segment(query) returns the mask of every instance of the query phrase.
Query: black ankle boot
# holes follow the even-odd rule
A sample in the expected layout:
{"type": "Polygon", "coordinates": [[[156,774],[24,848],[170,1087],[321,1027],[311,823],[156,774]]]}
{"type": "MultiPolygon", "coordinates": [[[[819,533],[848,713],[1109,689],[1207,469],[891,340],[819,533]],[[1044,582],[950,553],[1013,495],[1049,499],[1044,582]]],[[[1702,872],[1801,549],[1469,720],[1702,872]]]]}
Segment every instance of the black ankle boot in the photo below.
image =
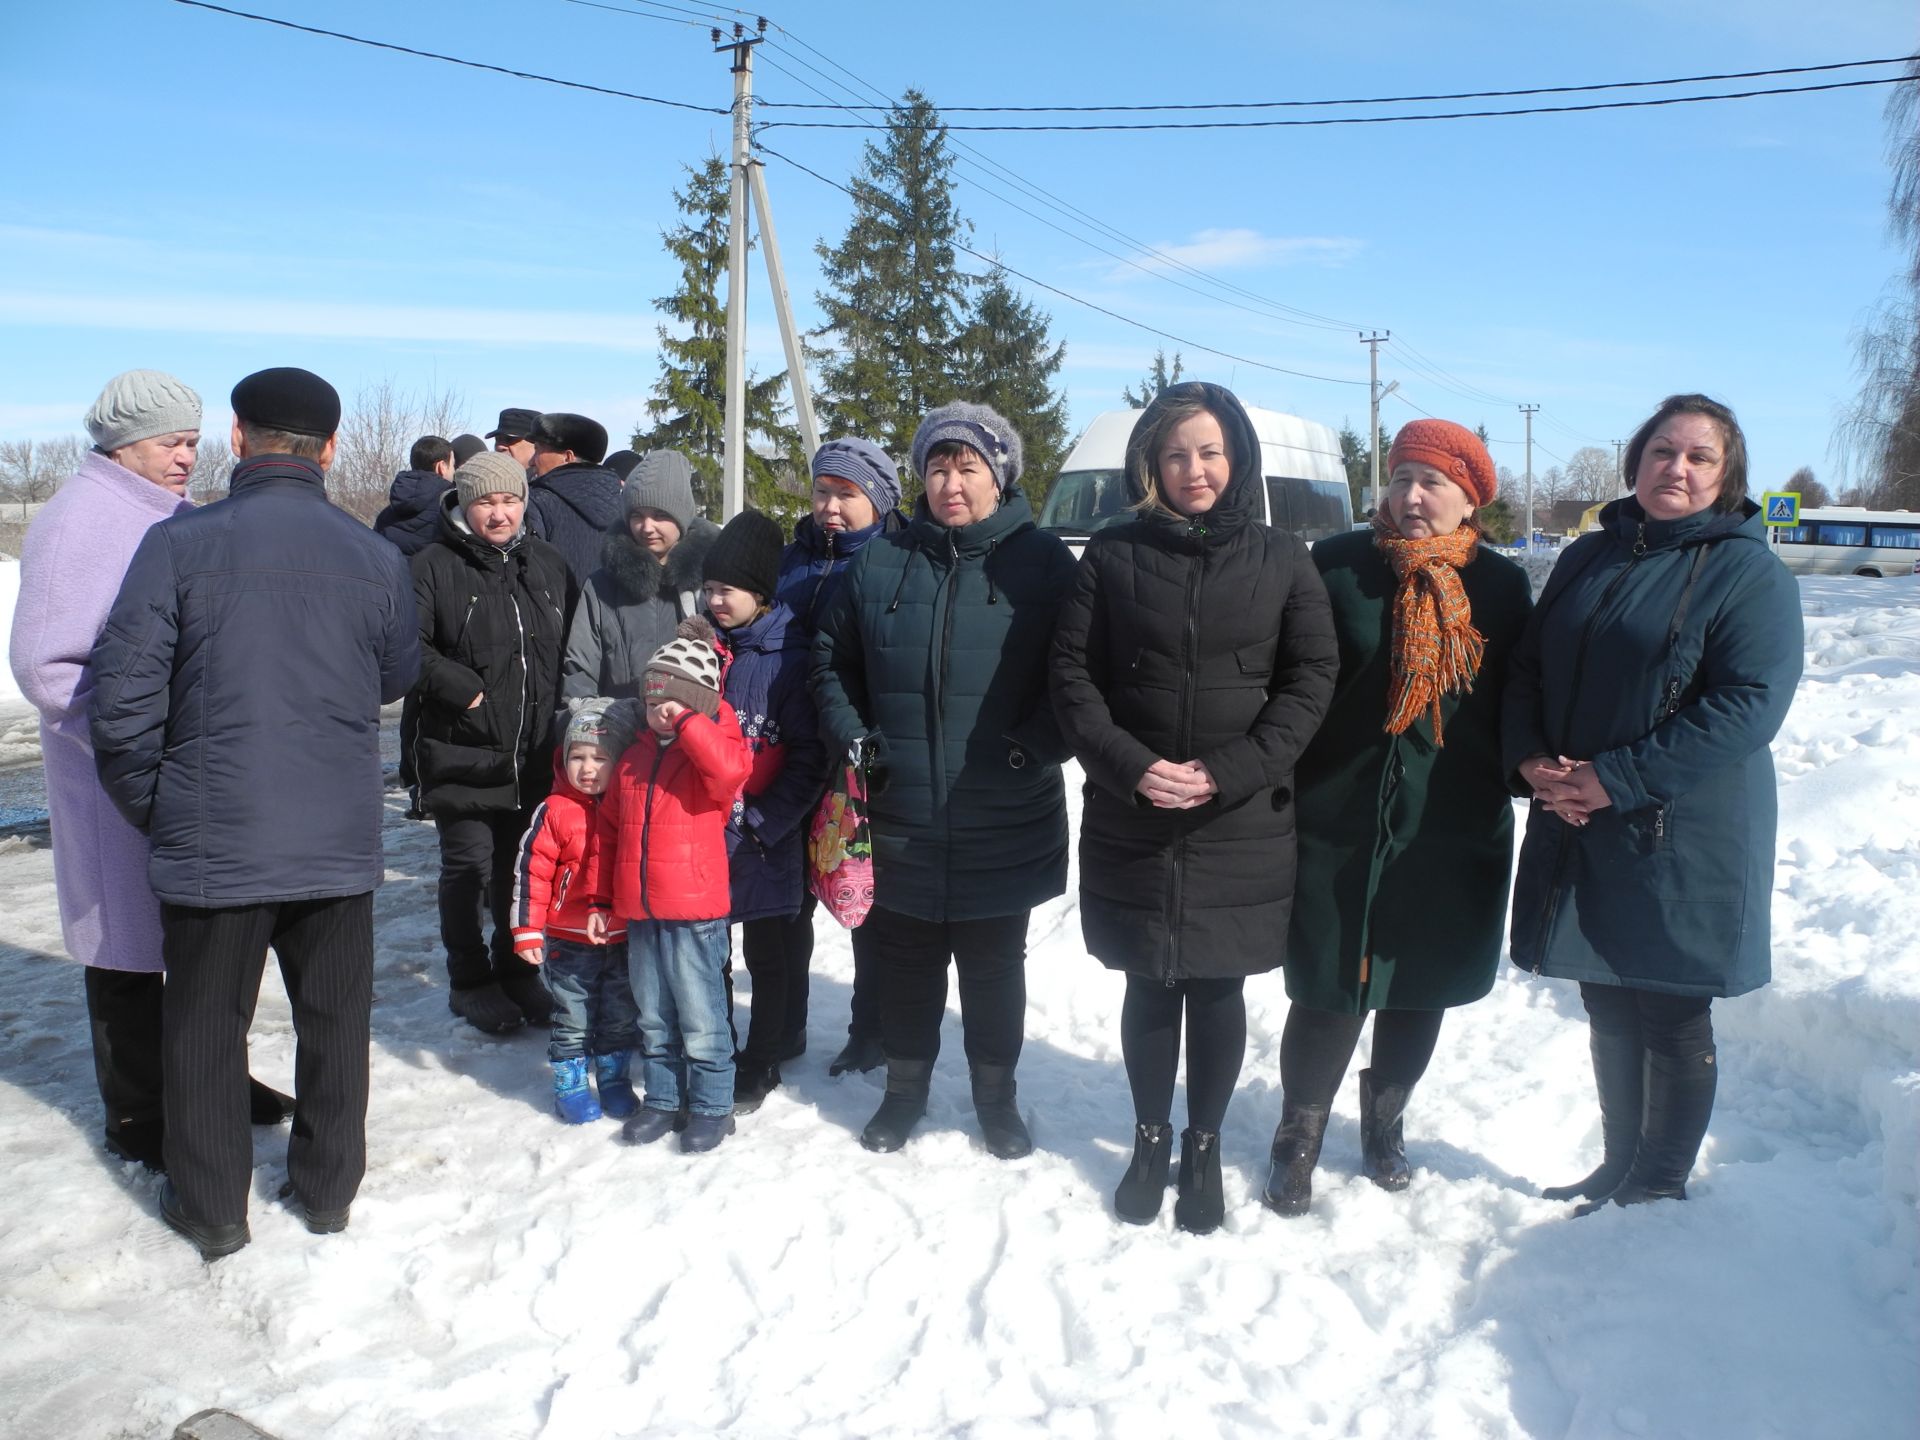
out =
{"type": "Polygon", "coordinates": [[[1361,1137],[1364,1168],[1369,1179],[1382,1189],[1395,1192],[1405,1190],[1410,1182],[1410,1168],[1405,1153],[1402,1120],[1411,1087],[1375,1084],[1371,1069],[1363,1069],[1359,1074],[1361,1113],[1361,1137]]]}
{"type": "Polygon", "coordinates": [[[1639,1147],[1645,1106],[1646,1054],[1638,1032],[1626,1035],[1590,1030],[1590,1049],[1602,1119],[1603,1157],[1600,1165],[1586,1177],[1574,1184],[1544,1188],[1541,1195],[1548,1200],[1605,1200],[1626,1178],[1639,1147]]]}
{"type": "Polygon", "coordinates": [[[890,1058],[887,1062],[887,1081],[884,1100],[861,1134],[860,1143],[871,1151],[888,1153],[899,1150],[925,1113],[933,1064],[930,1060],[903,1060],[890,1058]]]}
{"type": "MultiPolygon", "coordinates": [[[[1676,1060],[1656,1054],[1649,1056],[1645,1122],[1638,1152],[1626,1178],[1608,1197],[1614,1204],[1625,1206],[1660,1200],[1685,1200],[1686,1182],[1705,1136],[1717,1090],[1717,1056],[1713,1049],[1676,1060]]],[[[1583,1215],[1599,1208],[1606,1201],[1597,1200],[1575,1212],[1583,1215]]]]}
{"type": "Polygon", "coordinates": [[[971,1068],[972,1094],[984,1144],[990,1154],[1002,1159],[1016,1159],[1029,1155],[1033,1148],[1031,1137],[1018,1108],[1014,1067],[980,1064],[971,1068]]]}
{"type": "Polygon", "coordinates": [[[1189,1129],[1182,1132],[1182,1146],[1174,1217],[1177,1228],[1196,1234],[1208,1234],[1218,1228],[1224,1217],[1223,1185],[1218,1132],[1189,1129]]]}
{"type": "Polygon", "coordinates": [[[1171,1154],[1172,1128],[1167,1122],[1137,1122],[1135,1129],[1135,1146],[1132,1160],[1112,1199],[1117,1218],[1132,1224],[1147,1224],[1157,1218],[1166,1192],[1171,1154]]]}
{"type": "Polygon", "coordinates": [[[1262,1195],[1263,1204],[1283,1215],[1296,1216],[1306,1214],[1310,1206],[1312,1174],[1320,1152],[1329,1115],[1329,1107],[1297,1105],[1283,1100],[1283,1116],[1275,1134],[1271,1154],[1271,1171],[1262,1195]]]}

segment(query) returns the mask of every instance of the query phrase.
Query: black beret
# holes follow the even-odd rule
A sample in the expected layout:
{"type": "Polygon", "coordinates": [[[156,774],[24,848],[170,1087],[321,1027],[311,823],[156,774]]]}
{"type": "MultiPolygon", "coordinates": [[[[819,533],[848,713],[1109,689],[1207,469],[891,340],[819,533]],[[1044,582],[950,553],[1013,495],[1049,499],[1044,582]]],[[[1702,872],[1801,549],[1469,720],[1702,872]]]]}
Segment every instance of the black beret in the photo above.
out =
{"type": "Polygon", "coordinates": [[[599,465],[605,457],[609,441],[606,429],[588,417],[566,412],[550,412],[540,415],[538,424],[531,437],[536,445],[559,451],[570,451],[587,463],[599,465]]]}
{"type": "Polygon", "coordinates": [[[495,430],[486,433],[485,439],[501,437],[511,442],[530,438],[538,424],[540,417],[540,412],[527,408],[508,408],[502,410],[495,430]]]}
{"type": "Polygon", "coordinates": [[[297,367],[278,367],[257,372],[244,378],[231,390],[230,405],[238,420],[267,430],[322,437],[333,436],[338,429],[342,411],[340,397],[332,385],[314,373],[297,367]]]}

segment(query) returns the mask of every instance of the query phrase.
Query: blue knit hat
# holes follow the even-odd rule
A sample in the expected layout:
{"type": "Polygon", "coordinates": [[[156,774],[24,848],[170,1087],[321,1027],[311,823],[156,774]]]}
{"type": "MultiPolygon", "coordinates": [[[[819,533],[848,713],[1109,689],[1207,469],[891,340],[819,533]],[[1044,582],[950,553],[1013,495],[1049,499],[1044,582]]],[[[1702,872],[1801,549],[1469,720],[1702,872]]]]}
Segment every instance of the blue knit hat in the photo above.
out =
{"type": "Polygon", "coordinates": [[[827,476],[844,480],[856,486],[874,507],[877,515],[882,518],[899,507],[900,492],[897,466],[885,450],[873,442],[858,436],[827,440],[816,450],[811,463],[811,473],[815,478],[827,476]]]}
{"type": "Polygon", "coordinates": [[[977,451],[987,463],[1002,495],[1012,491],[1023,469],[1023,442],[1009,421],[988,406],[958,401],[932,410],[922,421],[911,444],[914,473],[924,482],[929,452],[944,442],[957,441],[977,451]]]}

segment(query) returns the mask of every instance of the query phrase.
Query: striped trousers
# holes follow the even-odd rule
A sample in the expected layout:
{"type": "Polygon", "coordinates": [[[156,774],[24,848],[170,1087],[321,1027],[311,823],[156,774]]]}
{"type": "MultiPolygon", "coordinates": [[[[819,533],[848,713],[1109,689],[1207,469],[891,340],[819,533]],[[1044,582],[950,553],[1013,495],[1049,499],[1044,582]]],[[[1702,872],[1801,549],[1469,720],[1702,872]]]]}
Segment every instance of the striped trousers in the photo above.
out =
{"type": "Polygon", "coordinates": [[[287,1155],[288,1178],[310,1209],[339,1209],[351,1204],[364,1174],[373,946],[370,892],[346,897],[213,908],[162,904],[163,954],[167,972],[162,1041],[166,1163],[184,1213],[203,1224],[230,1224],[244,1221],[253,1164],[246,1042],[269,948],[277,956],[296,1030],[295,1109],[287,1155]]]}

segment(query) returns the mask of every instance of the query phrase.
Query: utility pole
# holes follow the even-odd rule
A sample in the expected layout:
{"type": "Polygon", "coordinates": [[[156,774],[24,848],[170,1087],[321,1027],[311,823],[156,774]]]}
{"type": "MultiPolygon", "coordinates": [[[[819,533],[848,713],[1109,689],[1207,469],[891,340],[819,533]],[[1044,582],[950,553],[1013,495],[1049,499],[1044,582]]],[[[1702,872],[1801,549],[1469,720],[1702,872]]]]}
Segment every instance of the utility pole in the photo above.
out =
{"type": "Polygon", "coordinates": [[[765,24],[762,20],[759,33],[748,37],[742,24],[734,22],[731,39],[723,43],[717,26],[711,32],[716,51],[728,50],[733,54],[732,156],[730,188],[729,273],[727,303],[723,459],[723,518],[731,518],[745,506],[745,343],[747,284],[748,209],[753,50],[763,39],[765,24]]]}
{"type": "Polygon", "coordinates": [[[1380,503],[1380,461],[1379,448],[1380,436],[1379,415],[1380,401],[1398,387],[1398,381],[1391,382],[1382,390],[1378,375],[1378,346],[1390,340],[1390,331],[1359,335],[1359,341],[1370,348],[1370,431],[1368,445],[1370,460],[1370,483],[1367,503],[1370,508],[1377,509],[1380,503]]]}
{"type": "Polygon", "coordinates": [[[1625,442],[1617,439],[1612,442],[1616,452],[1616,494],[1624,494],[1627,488],[1623,470],[1623,450],[1625,442]]]}
{"type": "Polygon", "coordinates": [[[809,464],[820,446],[800,336],[795,323],[769,202],[763,164],[756,159],[750,162],[749,175],[752,199],[758,219],[764,258],[768,271],[771,292],[780,326],[791,396],[804,450],[809,464]]]}
{"type": "Polygon", "coordinates": [[[1534,486],[1531,431],[1533,415],[1541,408],[1538,404],[1522,404],[1518,407],[1525,418],[1526,431],[1525,448],[1525,547],[1531,554],[1534,538],[1534,486]]]}

